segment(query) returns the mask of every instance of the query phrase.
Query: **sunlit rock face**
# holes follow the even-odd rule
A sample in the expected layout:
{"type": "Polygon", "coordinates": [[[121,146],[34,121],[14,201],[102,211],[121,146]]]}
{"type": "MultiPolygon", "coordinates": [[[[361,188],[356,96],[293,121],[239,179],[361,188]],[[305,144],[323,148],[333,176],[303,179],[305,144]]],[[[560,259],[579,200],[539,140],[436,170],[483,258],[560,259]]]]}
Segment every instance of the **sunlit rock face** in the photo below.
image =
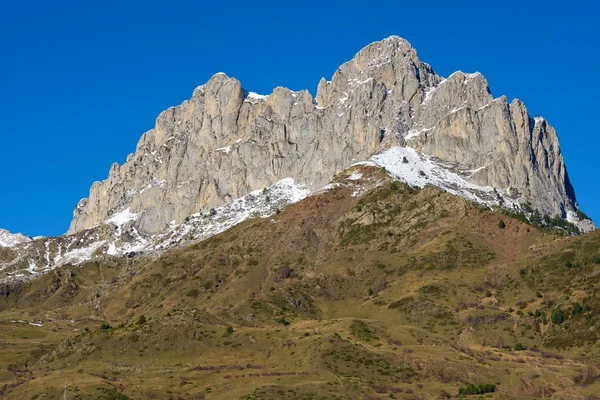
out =
{"type": "Polygon", "coordinates": [[[458,72],[445,79],[437,75],[429,65],[420,61],[416,52],[407,41],[398,37],[391,37],[364,47],[353,59],[339,67],[330,81],[320,80],[315,99],[307,90],[296,92],[279,87],[267,96],[246,92],[238,80],[219,73],[194,91],[191,99],[159,114],[155,128],[142,135],[135,151],[123,165],[113,164],[106,180],[92,184],[89,197],[78,204],[69,230],[71,234],[93,227],[127,209],[136,216],[135,229],[143,234],[156,234],[196,213],[204,212],[289,177],[312,191],[327,184],[335,174],[392,146],[409,147],[427,156],[432,156],[466,174],[464,178],[472,184],[495,188],[521,202],[527,202],[543,213],[566,217],[568,212],[577,210],[574,193],[569,181],[555,132],[543,118],[531,118],[520,100],[509,101],[504,97],[493,99],[483,75],[458,72]]]}

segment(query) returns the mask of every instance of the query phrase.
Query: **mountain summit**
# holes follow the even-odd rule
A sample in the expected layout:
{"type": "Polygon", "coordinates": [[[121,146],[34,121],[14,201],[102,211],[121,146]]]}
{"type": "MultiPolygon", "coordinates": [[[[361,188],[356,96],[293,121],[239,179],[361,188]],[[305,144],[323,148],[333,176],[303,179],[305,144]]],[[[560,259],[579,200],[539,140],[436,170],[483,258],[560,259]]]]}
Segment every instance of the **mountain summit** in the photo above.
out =
{"type": "Polygon", "coordinates": [[[68,233],[73,234],[95,226],[125,210],[136,215],[135,227],[143,234],[156,234],[198,212],[204,212],[289,177],[313,190],[327,184],[336,173],[393,147],[413,150],[461,176],[465,181],[495,195],[504,204],[526,204],[544,214],[572,219],[578,209],[554,129],[541,117],[532,118],[521,101],[492,97],[486,80],[481,74],[457,72],[445,79],[436,74],[431,66],[419,60],[416,50],[404,39],[393,36],[363,48],[353,59],[339,67],[330,81],[320,80],[315,99],[307,90],[295,92],[279,87],[266,97],[246,91],[238,80],[219,73],[194,91],[191,99],[159,114],[155,128],[142,135],[135,151],[123,165],[113,164],[107,180],[92,184],[89,197],[77,205],[68,233]]]}
{"type": "Polygon", "coordinates": [[[246,92],[238,80],[219,73],[194,91],[191,99],[159,114],[155,128],[142,135],[135,151],[123,165],[113,164],[107,180],[92,184],[89,198],[81,200],[75,210],[69,234],[90,228],[126,209],[137,215],[136,228],[143,233],[154,234],[162,231],[172,222],[179,223],[190,215],[216,207],[285,178],[291,178],[313,189],[327,184],[337,172],[393,146],[408,147],[442,162],[458,171],[472,184],[494,189],[496,193],[521,203],[528,203],[543,214],[558,215],[564,218],[577,209],[574,191],[569,181],[554,129],[542,118],[529,116],[524,104],[518,100],[509,101],[504,96],[494,99],[483,75],[457,72],[445,79],[437,75],[429,65],[420,61],[414,48],[404,39],[393,36],[363,48],[353,59],[339,67],[330,82],[323,79],[319,82],[316,99],[306,90],[298,92],[279,87],[267,96],[246,92]]]}

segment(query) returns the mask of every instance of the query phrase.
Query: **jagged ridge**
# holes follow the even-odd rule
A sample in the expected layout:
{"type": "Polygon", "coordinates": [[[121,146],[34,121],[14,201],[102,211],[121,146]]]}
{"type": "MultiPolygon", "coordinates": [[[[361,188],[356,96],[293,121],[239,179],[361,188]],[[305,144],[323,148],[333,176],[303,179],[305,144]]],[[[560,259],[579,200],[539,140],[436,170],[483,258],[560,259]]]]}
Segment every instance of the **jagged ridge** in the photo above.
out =
{"type": "Polygon", "coordinates": [[[75,210],[69,233],[75,233],[94,226],[127,208],[138,216],[135,226],[138,231],[149,234],[163,232],[174,220],[177,224],[190,215],[221,205],[285,178],[291,178],[313,190],[323,186],[336,174],[349,166],[391,146],[408,146],[424,154],[452,164],[461,171],[474,171],[467,179],[470,183],[507,192],[519,202],[528,202],[545,214],[567,216],[568,212],[577,210],[575,196],[567,175],[555,132],[544,119],[531,119],[522,101],[516,100],[509,103],[506,97],[492,98],[483,75],[458,72],[445,79],[437,75],[429,65],[420,61],[410,43],[398,37],[391,37],[366,47],[336,71],[331,81],[321,80],[315,100],[308,91],[295,92],[278,87],[268,97],[252,94],[243,89],[239,81],[220,73],[195,90],[192,98],[181,105],[167,110],[158,117],[155,128],[144,134],[124,165],[113,164],[107,181],[93,183],[89,198],[81,201],[75,210]]]}

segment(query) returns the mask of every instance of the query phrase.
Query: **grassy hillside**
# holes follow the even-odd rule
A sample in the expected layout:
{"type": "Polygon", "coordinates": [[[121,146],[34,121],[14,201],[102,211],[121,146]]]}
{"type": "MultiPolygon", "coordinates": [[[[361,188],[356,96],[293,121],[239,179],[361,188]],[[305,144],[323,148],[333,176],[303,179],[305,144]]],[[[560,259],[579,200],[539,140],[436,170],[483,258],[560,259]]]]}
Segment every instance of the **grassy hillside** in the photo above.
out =
{"type": "Polygon", "coordinates": [[[0,287],[0,390],[5,398],[36,399],[62,398],[66,381],[69,399],[200,399],[204,398],[285,399],[449,398],[459,396],[499,398],[593,398],[600,390],[598,331],[600,319],[599,280],[600,264],[600,234],[596,232],[576,237],[549,230],[544,231],[431,187],[419,190],[389,180],[380,169],[362,166],[341,174],[333,188],[289,207],[270,218],[250,220],[206,241],[156,257],[110,258],[62,268],[29,282],[0,287]],[[347,180],[351,173],[362,174],[361,180],[347,180]]]}

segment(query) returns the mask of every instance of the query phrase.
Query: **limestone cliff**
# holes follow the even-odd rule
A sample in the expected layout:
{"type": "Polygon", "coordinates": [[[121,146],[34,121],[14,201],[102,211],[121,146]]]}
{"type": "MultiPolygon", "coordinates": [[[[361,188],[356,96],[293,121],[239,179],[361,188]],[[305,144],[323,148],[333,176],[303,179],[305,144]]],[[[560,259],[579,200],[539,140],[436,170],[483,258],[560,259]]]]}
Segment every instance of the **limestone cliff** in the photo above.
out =
{"type": "Polygon", "coordinates": [[[289,177],[313,189],[327,184],[336,173],[390,146],[407,146],[468,172],[467,180],[478,185],[495,187],[547,214],[564,216],[577,209],[574,192],[569,182],[555,132],[543,118],[531,118],[520,100],[510,102],[504,97],[493,99],[483,75],[458,72],[445,79],[437,75],[429,65],[420,61],[416,52],[407,41],[398,37],[391,37],[365,47],[350,61],[339,67],[330,81],[319,81],[316,99],[306,90],[299,92],[277,87],[268,97],[246,92],[239,81],[220,73],[195,90],[191,99],[160,114],[155,127],[142,136],[135,151],[122,166],[113,164],[107,180],[92,184],[89,198],[81,200],[75,210],[69,233],[75,233],[94,226],[127,208],[138,215],[135,227],[142,233],[150,234],[162,231],[172,221],[179,223],[189,215],[218,206],[289,177]]]}

